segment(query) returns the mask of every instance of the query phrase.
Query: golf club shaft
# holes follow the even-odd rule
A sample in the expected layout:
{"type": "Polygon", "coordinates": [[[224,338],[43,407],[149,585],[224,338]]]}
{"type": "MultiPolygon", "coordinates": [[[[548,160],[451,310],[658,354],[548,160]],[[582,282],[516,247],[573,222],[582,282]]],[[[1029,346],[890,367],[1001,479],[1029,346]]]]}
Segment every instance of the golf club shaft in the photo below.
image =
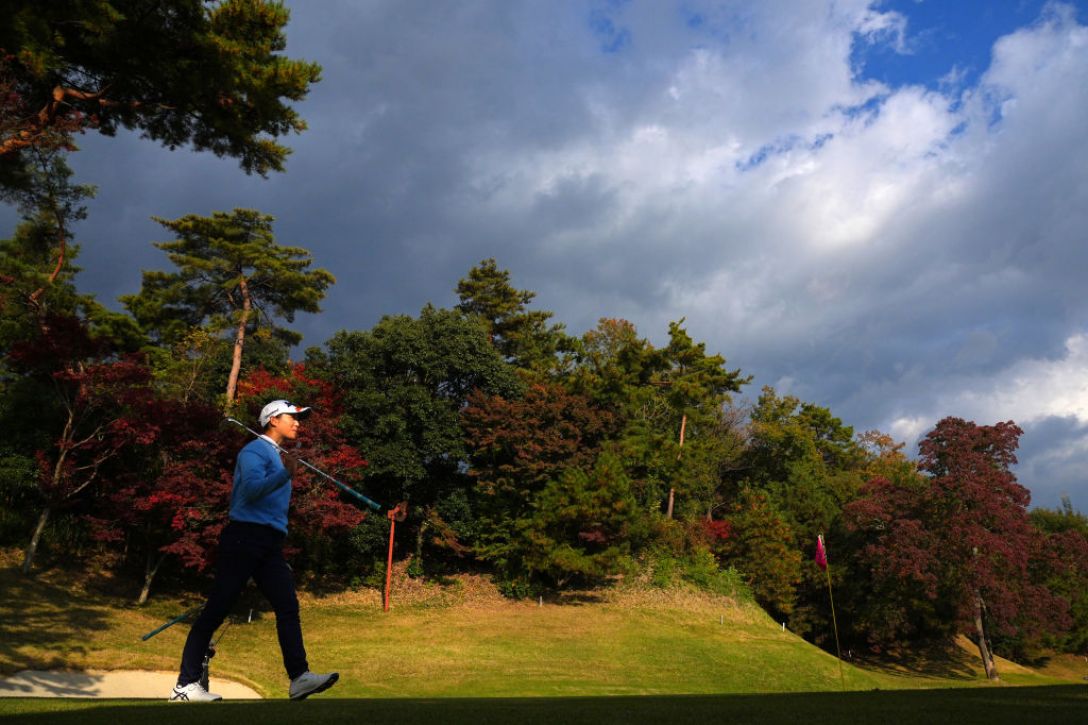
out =
{"type": "MultiPolygon", "coordinates": [[[[375,511],[381,510],[381,505],[327,474],[303,459],[299,458],[275,443],[264,437],[282,453],[295,458],[298,462],[317,474],[328,480],[344,492],[349,494],[362,502],[375,511]]],[[[256,437],[262,437],[261,434],[248,427],[243,423],[229,416],[226,420],[243,428],[256,437]]]]}
{"type": "Polygon", "coordinates": [[[146,641],[166,629],[182,621],[192,615],[200,611],[204,607],[201,605],[191,609],[180,615],[170,620],[148,633],[142,636],[142,641],[146,641]]]}

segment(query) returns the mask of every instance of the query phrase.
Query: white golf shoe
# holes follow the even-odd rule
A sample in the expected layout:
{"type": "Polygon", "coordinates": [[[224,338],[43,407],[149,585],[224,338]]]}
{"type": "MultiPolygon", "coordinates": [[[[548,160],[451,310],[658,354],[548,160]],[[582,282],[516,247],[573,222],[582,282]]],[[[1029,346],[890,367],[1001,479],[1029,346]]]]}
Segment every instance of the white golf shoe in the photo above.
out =
{"type": "Polygon", "coordinates": [[[290,699],[295,700],[304,699],[309,696],[326,690],[336,683],[339,677],[338,673],[319,674],[308,671],[291,681],[289,691],[290,699]]]}
{"type": "Polygon", "coordinates": [[[209,702],[222,700],[221,696],[217,694],[208,692],[199,682],[194,682],[184,686],[176,685],[168,702],[209,702]]]}

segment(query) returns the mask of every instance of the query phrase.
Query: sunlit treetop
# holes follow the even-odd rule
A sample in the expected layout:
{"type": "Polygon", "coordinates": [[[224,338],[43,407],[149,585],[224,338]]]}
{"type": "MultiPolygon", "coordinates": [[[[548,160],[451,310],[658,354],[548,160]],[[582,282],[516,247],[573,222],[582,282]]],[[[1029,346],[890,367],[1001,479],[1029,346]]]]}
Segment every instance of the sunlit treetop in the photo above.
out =
{"type": "Polygon", "coordinates": [[[289,149],[275,141],[278,137],[305,129],[305,123],[289,103],[302,100],[321,72],[317,64],[285,57],[285,27],[290,13],[281,3],[268,0],[164,0],[156,3],[139,0],[0,0],[0,159],[8,166],[27,148],[72,148],[73,134],[91,129],[110,136],[120,128],[132,129],[171,148],[183,145],[237,158],[246,173],[281,171],[289,149]]]}

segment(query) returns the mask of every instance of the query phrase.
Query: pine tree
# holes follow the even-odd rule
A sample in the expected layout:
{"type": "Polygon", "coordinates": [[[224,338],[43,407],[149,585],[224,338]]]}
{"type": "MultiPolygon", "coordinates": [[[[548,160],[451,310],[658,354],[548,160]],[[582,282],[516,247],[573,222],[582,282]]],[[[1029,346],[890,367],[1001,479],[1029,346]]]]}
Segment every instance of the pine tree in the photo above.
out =
{"type": "Polygon", "coordinates": [[[672,519],[677,484],[689,491],[715,486],[714,466],[700,450],[687,454],[688,461],[683,460],[685,442],[690,439],[698,449],[704,441],[710,442],[722,419],[723,406],[730,400],[729,393],[737,391],[752,378],[742,376],[739,370],[725,370],[725,358],[719,354],[707,355],[705,343],[695,343],[684,327],[682,319],[669,324],[669,344],[660,351],[662,369],[654,382],[662,387],[664,396],[673,415],[672,420],[677,435],[676,456],[677,465],[669,488],[666,517],[672,519]]]}
{"type": "Polygon", "coordinates": [[[281,171],[289,150],[272,139],[305,129],[305,124],[288,102],[302,100],[321,74],[319,65],[282,56],[289,11],[282,3],[265,0],[225,0],[213,3],[200,0],[97,0],[91,3],[77,0],[6,0],[0,25],[0,163],[0,186],[16,183],[22,154],[30,150],[74,149],[73,134],[90,128],[111,136],[120,128],[135,129],[171,148],[188,143],[198,149],[238,158],[245,172],[281,171]]]}
{"type": "MultiPolygon", "coordinates": [[[[188,215],[175,220],[155,219],[178,236],[174,241],[157,243],[178,269],[174,272],[144,272],[142,289],[138,294],[122,297],[122,302],[157,343],[175,344],[194,328],[207,325],[215,332],[233,331],[233,355],[225,392],[226,406],[231,406],[235,398],[247,333],[262,322],[271,322],[279,316],[291,323],[297,311],[318,312],[327,287],[336,281],[332,274],[322,269],[311,270],[311,256],[305,248],[278,245],[272,234],[272,217],[253,210],[236,209],[229,213],[215,212],[211,217],[188,215]]],[[[300,336],[274,326],[282,339],[296,344],[300,336]]]]}
{"type": "Polygon", "coordinates": [[[524,370],[545,371],[555,366],[556,353],[568,347],[569,343],[561,325],[549,325],[548,321],[552,316],[552,312],[527,309],[529,304],[535,296],[534,292],[515,289],[510,283],[510,271],[499,269],[495,260],[489,257],[470,270],[468,276],[459,282],[456,290],[460,300],[458,309],[467,314],[476,316],[485,321],[489,337],[494,346],[509,362],[524,370]]]}

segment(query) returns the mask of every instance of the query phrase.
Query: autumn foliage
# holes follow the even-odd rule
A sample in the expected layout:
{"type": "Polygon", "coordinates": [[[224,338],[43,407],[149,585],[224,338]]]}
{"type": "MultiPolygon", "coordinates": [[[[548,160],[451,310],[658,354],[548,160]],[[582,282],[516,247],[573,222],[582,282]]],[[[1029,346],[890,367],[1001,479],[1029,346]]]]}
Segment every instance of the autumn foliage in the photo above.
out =
{"type": "Polygon", "coordinates": [[[1068,627],[1067,604],[1030,580],[1029,571],[1032,554],[1038,551],[1037,533],[1032,527],[1026,510],[1031,496],[1010,471],[1022,430],[1010,421],[984,427],[958,418],[945,418],[921,442],[919,466],[925,477],[907,486],[877,477],[863,488],[861,497],[845,508],[851,529],[867,534],[858,556],[871,573],[884,616],[884,626],[871,622],[871,634],[876,640],[943,630],[960,631],[972,635],[984,650],[991,634],[1007,634],[1023,628],[1068,627]]]}
{"type": "MultiPolygon", "coordinates": [[[[510,287],[508,275],[487,260],[459,290],[459,309],[423,308],[418,317],[386,316],[369,331],[340,332],[300,364],[282,360],[283,345],[255,343],[295,339],[289,331],[263,328],[239,354],[214,326],[164,315],[177,329],[168,348],[148,320],[125,323],[144,336],[131,354],[95,320],[63,274],[30,317],[16,294],[0,295],[0,336],[8,379],[0,410],[12,433],[0,455],[4,470],[23,471],[22,487],[0,487],[0,496],[22,526],[9,540],[27,541],[27,572],[38,547],[56,552],[55,531],[63,523],[80,552],[92,551],[141,583],[139,602],[164,581],[194,589],[214,568],[217,539],[227,520],[235,460],[251,434],[224,421],[224,409],[253,428],[265,403],[281,397],[313,408],[292,453],[388,506],[407,499],[409,515],[397,524],[394,554],[413,577],[486,570],[506,594],[517,597],[605,586],[630,578],[666,587],[684,581],[733,596],[749,596],[796,633],[829,648],[827,584],[833,585],[844,644],[886,651],[921,641],[968,634],[992,677],[998,677],[993,653],[1025,658],[1045,647],[1084,652],[1088,643],[1088,524],[1075,510],[1029,512],[1030,496],[1012,472],[1022,430],[1010,421],[985,426],[954,417],[942,420],[924,437],[913,460],[900,442],[874,430],[860,435],[826,408],[765,388],[750,407],[735,406],[730,397],[750,380],[673,322],[664,348],[651,345],[629,322],[607,318],[577,340],[526,307],[533,294],[510,287]],[[228,403],[215,376],[238,372],[237,399],[228,403]],[[819,534],[829,547],[826,571],[811,560],[819,534]],[[29,400],[42,409],[32,425],[14,426],[29,400]]],[[[319,475],[301,467],[294,478],[287,550],[300,581],[325,587],[361,586],[384,578],[389,522],[365,512],[319,475]]],[[[3,269],[17,272],[33,266],[9,244],[3,269]]]]}

